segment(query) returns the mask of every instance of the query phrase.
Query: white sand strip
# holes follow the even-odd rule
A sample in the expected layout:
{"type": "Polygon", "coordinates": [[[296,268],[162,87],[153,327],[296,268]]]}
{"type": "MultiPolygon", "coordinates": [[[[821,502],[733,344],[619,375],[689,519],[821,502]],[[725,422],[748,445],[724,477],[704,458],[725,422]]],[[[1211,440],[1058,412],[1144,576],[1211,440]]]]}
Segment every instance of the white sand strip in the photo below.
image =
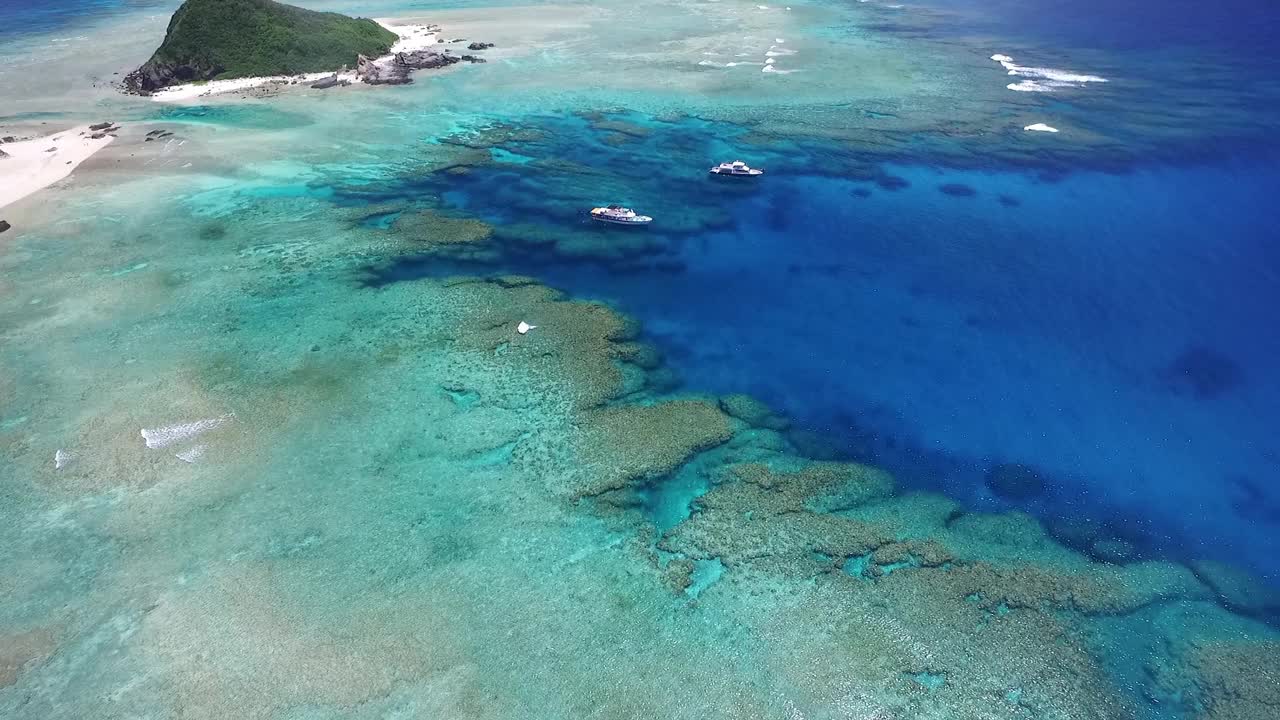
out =
{"type": "Polygon", "coordinates": [[[409,24],[398,25],[396,19],[380,18],[374,21],[398,35],[400,39],[393,45],[390,51],[391,55],[401,52],[411,52],[429,48],[439,43],[439,32],[432,29],[436,26],[409,24]]]}
{"type": "MultiPolygon", "coordinates": [[[[293,76],[275,76],[253,77],[211,81],[204,83],[189,83],[166,88],[151,94],[151,100],[159,102],[171,102],[182,101],[252,88],[271,83],[289,83],[293,82],[309,84],[334,74],[333,72],[320,72],[293,76]]],[[[340,79],[356,80],[354,71],[339,75],[340,79]]]]}
{"type": "MultiPolygon", "coordinates": [[[[177,85],[152,93],[151,100],[159,102],[180,102],[230,92],[238,91],[273,83],[285,83],[310,84],[336,73],[329,71],[290,76],[285,75],[241,78],[177,85]]],[[[379,24],[398,35],[400,39],[391,47],[391,53],[378,59],[385,60],[400,52],[410,52],[431,47],[439,42],[438,33],[432,30],[434,26],[407,24],[403,25],[393,25],[394,19],[376,19],[379,24]]],[[[354,70],[338,74],[339,79],[351,82],[358,82],[354,70]]]]}
{"type": "Polygon", "coordinates": [[[114,140],[114,136],[108,135],[95,139],[87,124],[39,138],[3,144],[0,148],[9,157],[0,157],[0,207],[4,207],[69,176],[76,167],[114,140]]]}

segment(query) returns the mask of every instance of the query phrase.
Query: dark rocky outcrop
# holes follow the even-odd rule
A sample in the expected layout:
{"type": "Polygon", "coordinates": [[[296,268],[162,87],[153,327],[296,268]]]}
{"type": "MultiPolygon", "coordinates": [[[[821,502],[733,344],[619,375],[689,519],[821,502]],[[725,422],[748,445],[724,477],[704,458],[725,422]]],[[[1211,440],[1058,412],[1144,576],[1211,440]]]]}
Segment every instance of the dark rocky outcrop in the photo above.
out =
{"type": "Polygon", "coordinates": [[[0,234],[8,230],[12,227],[8,221],[0,220],[0,234]]]}
{"type": "Polygon", "coordinates": [[[214,78],[225,71],[225,67],[218,63],[196,59],[188,62],[166,62],[153,60],[126,76],[124,82],[126,89],[141,94],[148,94],[172,85],[214,78]]]}
{"type": "Polygon", "coordinates": [[[397,84],[406,84],[412,82],[410,75],[413,70],[441,68],[460,62],[462,58],[443,52],[432,50],[418,50],[413,52],[399,53],[388,59],[376,60],[361,55],[357,58],[357,76],[366,83],[374,85],[397,84]]]}
{"type": "Polygon", "coordinates": [[[339,84],[339,80],[336,74],[334,74],[320,79],[310,85],[311,89],[326,89],[334,87],[339,84]]]}
{"type": "Polygon", "coordinates": [[[467,47],[468,50],[475,51],[483,50],[495,47],[494,43],[475,42],[471,42],[467,47]]]}

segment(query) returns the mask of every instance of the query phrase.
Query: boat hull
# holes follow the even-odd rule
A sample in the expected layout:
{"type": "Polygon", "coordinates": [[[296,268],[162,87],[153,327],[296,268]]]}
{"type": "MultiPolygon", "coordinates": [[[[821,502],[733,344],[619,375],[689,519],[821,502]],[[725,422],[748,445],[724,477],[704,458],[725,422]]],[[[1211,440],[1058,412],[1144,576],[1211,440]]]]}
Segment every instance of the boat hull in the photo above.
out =
{"type": "Polygon", "coordinates": [[[646,217],[634,219],[618,219],[592,215],[591,218],[596,221],[609,224],[627,226],[642,226],[647,225],[652,222],[652,218],[646,217]]]}

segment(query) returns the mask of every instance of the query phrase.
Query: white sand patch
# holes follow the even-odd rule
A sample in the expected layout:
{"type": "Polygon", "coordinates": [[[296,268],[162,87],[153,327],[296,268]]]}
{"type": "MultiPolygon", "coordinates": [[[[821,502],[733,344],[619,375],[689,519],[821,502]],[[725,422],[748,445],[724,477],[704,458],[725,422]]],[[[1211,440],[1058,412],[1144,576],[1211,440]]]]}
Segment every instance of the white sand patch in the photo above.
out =
{"type": "Polygon", "coordinates": [[[94,132],[84,125],[39,138],[0,145],[8,157],[0,157],[0,207],[4,207],[69,176],[76,167],[115,139],[109,134],[93,139],[94,132]]]}
{"type": "Polygon", "coordinates": [[[203,419],[190,422],[150,429],[146,428],[141,429],[140,433],[144,440],[147,447],[154,449],[163,448],[198,436],[204,433],[217,428],[231,420],[234,416],[230,414],[219,417],[203,419]]]}
{"type": "MultiPolygon", "coordinates": [[[[151,100],[159,102],[179,102],[231,92],[239,91],[274,83],[285,84],[310,84],[335,74],[334,70],[296,75],[284,75],[241,78],[177,85],[152,93],[151,100]]],[[[439,35],[434,26],[409,24],[393,25],[395,21],[390,19],[376,19],[379,24],[398,35],[399,39],[393,45],[389,54],[377,59],[381,61],[391,58],[395,53],[408,52],[430,48],[440,42],[439,35]]],[[[354,83],[359,81],[353,69],[337,73],[338,79],[354,83]]]]}
{"type": "Polygon", "coordinates": [[[1023,127],[1024,131],[1054,133],[1059,133],[1058,129],[1043,123],[1036,123],[1023,127]]]}
{"type": "Polygon", "coordinates": [[[400,39],[392,46],[390,54],[402,52],[411,52],[429,48],[441,42],[438,29],[431,25],[402,24],[398,25],[396,19],[381,18],[374,21],[398,35],[400,39]]]}

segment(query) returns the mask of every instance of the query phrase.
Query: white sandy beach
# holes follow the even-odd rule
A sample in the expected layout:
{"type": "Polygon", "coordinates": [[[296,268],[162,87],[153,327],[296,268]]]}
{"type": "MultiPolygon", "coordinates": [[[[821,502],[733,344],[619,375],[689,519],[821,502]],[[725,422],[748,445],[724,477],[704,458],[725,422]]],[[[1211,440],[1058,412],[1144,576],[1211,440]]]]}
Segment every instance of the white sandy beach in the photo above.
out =
{"type": "MultiPolygon", "coordinates": [[[[336,73],[329,71],[289,76],[289,75],[254,77],[219,80],[202,83],[189,83],[166,88],[151,95],[152,100],[159,102],[178,102],[257,87],[271,83],[310,84],[336,73]]],[[[389,54],[377,60],[385,60],[400,52],[410,52],[434,46],[440,42],[438,35],[430,26],[414,24],[396,24],[397,20],[383,18],[374,20],[399,36],[399,40],[393,45],[389,54]]],[[[355,70],[337,73],[340,80],[358,82],[355,70]]]]}
{"type": "Polygon", "coordinates": [[[8,157],[0,157],[0,207],[4,207],[69,176],[76,167],[114,140],[110,133],[96,139],[87,124],[34,139],[2,144],[0,148],[8,157]]]}

